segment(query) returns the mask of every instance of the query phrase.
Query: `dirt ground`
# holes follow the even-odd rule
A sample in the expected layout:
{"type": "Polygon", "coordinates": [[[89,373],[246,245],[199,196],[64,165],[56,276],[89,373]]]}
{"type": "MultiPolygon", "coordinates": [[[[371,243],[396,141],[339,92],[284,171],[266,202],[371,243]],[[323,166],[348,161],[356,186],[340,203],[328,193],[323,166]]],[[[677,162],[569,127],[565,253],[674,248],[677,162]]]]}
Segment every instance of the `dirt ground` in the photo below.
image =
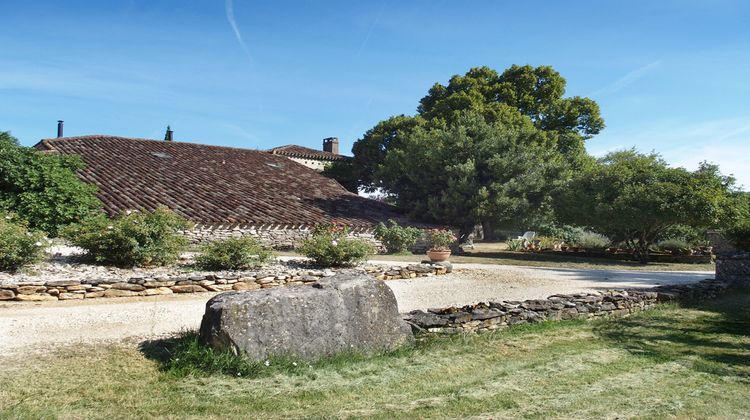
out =
{"type": "MultiPolygon", "coordinates": [[[[193,330],[198,328],[206,303],[214,293],[136,298],[99,299],[88,301],[66,301],[31,303],[11,302],[0,304],[0,356],[21,352],[27,354],[51,348],[79,343],[95,343],[116,342],[166,336],[182,330],[193,330]]],[[[531,267],[517,267],[477,264],[456,264],[454,273],[448,275],[387,282],[396,296],[401,312],[454,305],[464,305],[481,301],[519,300],[548,297],[553,294],[602,290],[614,288],[652,287],[661,284],[694,282],[714,276],[709,272],[658,272],[566,269],[546,269],[531,267]]]]}

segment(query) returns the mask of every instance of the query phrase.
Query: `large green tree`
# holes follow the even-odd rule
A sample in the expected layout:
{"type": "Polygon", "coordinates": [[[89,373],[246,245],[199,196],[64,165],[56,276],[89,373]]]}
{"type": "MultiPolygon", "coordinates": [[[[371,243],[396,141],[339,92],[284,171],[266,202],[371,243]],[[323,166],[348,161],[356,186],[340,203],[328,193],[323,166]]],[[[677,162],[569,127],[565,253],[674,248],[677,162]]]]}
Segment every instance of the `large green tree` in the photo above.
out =
{"type": "Polygon", "coordinates": [[[32,148],[20,146],[17,140],[7,132],[0,132],[0,209],[16,213],[18,217],[26,220],[31,228],[43,231],[55,237],[61,227],[80,220],[100,208],[101,204],[95,195],[95,187],[81,182],[75,172],[84,165],[78,157],[43,153],[32,148]]]}
{"type": "Polygon", "coordinates": [[[564,155],[574,165],[580,165],[586,160],[584,141],[604,128],[598,105],[591,99],[579,97],[564,97],[566,80],[550,66],[531,67],[513,65],[501,74],[487,67],[472,68],[464,75],[454,75],[446,86],[437,82],[420,102],[416,116],[395,116],[380,122],[355,143],[352,150],[354,156],[351,161],[336,164],[328,173],[350,189],[356,191],[354,186],[370,191],[380,189],[395,195],[401,193],[385,182],[380,173],[388,153],[401,147],[403,137],[410,135],[411,131],[420,127],[442,129],[455,125],[459,118],[467,112],[481,116],[486,122],[501,125],[509,129],[526,130],[534,128],[549,139],[548,144],[564,155]]]}
{"type": "Polygon", "coordinates": [[[612,152],[580,172],[563,188],[559,189],[555,199],[556,215],[564,222],[586,227],[609,236],[612,240],[625,242],[636,250],[636,256],[644,263],[648,261],[649,247],[669,230],[679,225],[701,228],[715,226],[726,216],[727,209],[731,206],[730,200],[734,179],[721,175],[717,166],[704,163],[694,172],[681,168],[672,168],[657,154],[641,154],[633,150],[612,152]]]}
{"type": "Polygon", "coordinates": [[[388,152],[378,174],[384,185],[393,192],[396,205],[415,217],[458,226],[465,232],[481,221],[509,222],[518,220],[541,205],[563,175],[568,165],[560,153],[556,151],[552,140],[534,127],[510,128],[499,122],[487,122],[480,114],[466,112],[446,127],[417,127],[401,136],[399,147],[388,152]]]}

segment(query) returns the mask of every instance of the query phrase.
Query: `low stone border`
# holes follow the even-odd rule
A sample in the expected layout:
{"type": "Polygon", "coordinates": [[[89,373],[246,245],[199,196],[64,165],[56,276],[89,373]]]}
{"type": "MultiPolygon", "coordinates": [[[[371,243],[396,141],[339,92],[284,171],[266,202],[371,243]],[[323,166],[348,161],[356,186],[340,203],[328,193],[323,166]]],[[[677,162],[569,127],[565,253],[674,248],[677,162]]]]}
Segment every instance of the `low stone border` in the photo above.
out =
{"type": "Polygon", "coordinates": [[[652,291],[634,290],[612,290],[601,293],[569,294],[553,295],[546,299],[535,300],[492,302],[465,306],[460,308],[452,307],[448,308],[412,311],[404,316],[415,332],[446,334],[483,332],[506,328],[514,325],[532,323],[549,320],[586,319],[610,316],[624,316],[653,307],[658,303],[683,299],[707,299],[714,298],[724,293],[730,287],[729,283],[708,279],[694,284],[671,286],[659,286],[652,291]]]}
{"type": "MultiPolygon", "coordinates": [[[[240,272],[227,274],[187,275],[176,277],[132,277],[128,279],[108,279],[64,280],[36,282],[0,283],[0,300],[29,301],[44,301],[143,296],[166,295],[176,293],[220,292],[234,290],[245,290],[316,283],[320,278],[334,276],[338,270],[332,269],[300,269],[277,271],[240,272]]],[[[405,267],[373,266],[360,267],[353,269],[365,272],[381,280],[404,279],[442,275],[451,272],[450,263],[428,264],[411,264],[405,267]]]]}

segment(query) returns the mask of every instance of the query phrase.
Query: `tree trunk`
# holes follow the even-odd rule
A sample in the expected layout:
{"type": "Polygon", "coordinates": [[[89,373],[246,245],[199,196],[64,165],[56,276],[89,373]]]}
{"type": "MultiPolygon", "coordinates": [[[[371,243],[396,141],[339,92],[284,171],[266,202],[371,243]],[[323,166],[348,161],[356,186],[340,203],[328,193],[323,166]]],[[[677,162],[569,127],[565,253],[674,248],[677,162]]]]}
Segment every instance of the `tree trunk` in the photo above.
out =
{"type": "Polygon", "coordinates": [[[647,264],[649,260],[649,244],[645,244],[638,242],[634,248],[634,256],[637,260],[643,264],[647,264]]]}
{"type": "Polygon", "coordinates": [[[495,233],[494,228],[494,224],[487,220],[483,220],[482,223],[483,236],[484,240],[489,242],[493,241],[497,241],[497,236],[495,233]]]}

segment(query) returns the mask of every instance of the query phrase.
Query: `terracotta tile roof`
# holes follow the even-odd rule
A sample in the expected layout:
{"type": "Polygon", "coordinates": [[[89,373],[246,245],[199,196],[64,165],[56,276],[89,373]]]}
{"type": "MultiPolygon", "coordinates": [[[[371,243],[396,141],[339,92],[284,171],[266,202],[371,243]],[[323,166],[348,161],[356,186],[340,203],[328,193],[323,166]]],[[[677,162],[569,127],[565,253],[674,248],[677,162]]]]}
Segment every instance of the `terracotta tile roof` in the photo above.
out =
{"type": "Polygon", "coordinates": [[[297,145],[286,145],[268,149],[273,154],[284,155],[284,156],[331,161],[348,159],[346,156],[335,154],[325,151],[317,150],[297,145]]]}
{"type": "Polygon", "coordinates": [[[390,218],[405,221],[386,204],[358,196],[345,190],[340,184],[294,161],[263,151],[188,143],[127,138],[104,135],[46,139],[35,145],[38,149],[81,156],[87,167],[80,172],[81,179],[96,185],[105,211],[111,215],[134,209],[153,209],[163,204],[196,223],[209,224],[317,224],[323,222],[333,222],[362,227],[390,218]]]}

